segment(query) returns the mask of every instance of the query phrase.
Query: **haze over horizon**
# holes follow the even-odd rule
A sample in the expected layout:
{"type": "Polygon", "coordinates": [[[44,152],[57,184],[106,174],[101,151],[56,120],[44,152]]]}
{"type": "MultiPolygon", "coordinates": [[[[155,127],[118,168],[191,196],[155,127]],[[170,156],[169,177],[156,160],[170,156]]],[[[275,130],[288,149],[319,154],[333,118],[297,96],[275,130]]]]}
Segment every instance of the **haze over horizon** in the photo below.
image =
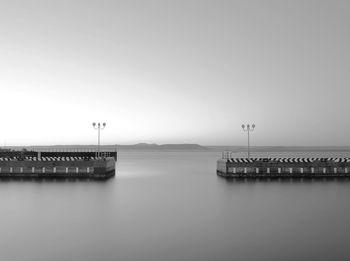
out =
{"type": "Polygon", "coordinates": [[[2,126],[0,130],[0,145],[95,144],[98,134],[92,127],[92,122],[106,122],[107,126],[101,133],[101,144],[172,143],[194,143],[204,145],[246,145],[246,135],[241,128],[241,124],[256,123],[256,129],[251,136],[252,146],[350,146],[350,124],[347,119],[349,109],[350,51],[350,1],[270,1],[105,1],[71,1],[17,0],[1,2],[0,8],[0,72],[2,126]]]}

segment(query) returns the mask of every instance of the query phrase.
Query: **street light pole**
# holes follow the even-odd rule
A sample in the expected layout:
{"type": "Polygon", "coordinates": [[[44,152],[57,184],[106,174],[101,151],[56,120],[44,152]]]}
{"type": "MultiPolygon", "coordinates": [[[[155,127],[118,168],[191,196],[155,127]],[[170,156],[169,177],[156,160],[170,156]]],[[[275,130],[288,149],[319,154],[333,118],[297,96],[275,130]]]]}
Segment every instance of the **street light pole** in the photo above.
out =
{"type": "Polygon", "coordinates": [[[106,125],[106,123],[97,123],[97,125],[94,121],[93,124],[92,124],[95,130],[96,128],[98,131],[98,151],[97,156],[100,157],[100,131],[104,129],[106,125]]]}
{"type": "Polygon", "coordinates": [[[248,123],[246,127],[243,123],[242,127],[243,131],[247,132],[248,136],[248,159],[250,159],[250,132],[254,130],[255,126],[255,124],[251,124],[253,125],[251,127],[248,123]]]}

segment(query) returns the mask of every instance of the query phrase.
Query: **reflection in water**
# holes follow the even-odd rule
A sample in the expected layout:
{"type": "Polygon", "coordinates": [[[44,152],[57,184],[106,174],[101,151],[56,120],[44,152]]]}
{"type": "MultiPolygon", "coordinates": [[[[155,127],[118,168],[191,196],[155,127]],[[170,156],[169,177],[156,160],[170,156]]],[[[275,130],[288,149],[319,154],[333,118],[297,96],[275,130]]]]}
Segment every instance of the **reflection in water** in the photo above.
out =
{"type": "Polygon", "coordinates": [[[347,226],[350,219],[350,209],[348,201],[350,197],[350,179],[225,179],[216,175],[215,164],[221,153],[215,152],[120,152],[116,177],[106,181],[76,180],[0,180],[0,253],[3,260],[121,260],[125,261],[190,260],[343,260],[349,259],[347,226]]]}

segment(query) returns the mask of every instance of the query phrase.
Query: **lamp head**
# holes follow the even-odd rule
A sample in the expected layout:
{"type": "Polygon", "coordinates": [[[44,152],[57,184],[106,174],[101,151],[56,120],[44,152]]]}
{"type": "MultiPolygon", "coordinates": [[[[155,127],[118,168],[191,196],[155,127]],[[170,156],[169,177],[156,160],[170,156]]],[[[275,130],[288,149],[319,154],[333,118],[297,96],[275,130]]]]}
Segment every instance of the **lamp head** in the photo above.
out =
{"type": "Polygon", "coordinates": [[[94,128],[96,125],[96,123],[94,122],[92,124],[94,128]]]}
{"type": "Polygon", "coordinates": [[[242,127],[243,130],[245,127],[245,125],[243,123],[241,127],[242,127]]]}

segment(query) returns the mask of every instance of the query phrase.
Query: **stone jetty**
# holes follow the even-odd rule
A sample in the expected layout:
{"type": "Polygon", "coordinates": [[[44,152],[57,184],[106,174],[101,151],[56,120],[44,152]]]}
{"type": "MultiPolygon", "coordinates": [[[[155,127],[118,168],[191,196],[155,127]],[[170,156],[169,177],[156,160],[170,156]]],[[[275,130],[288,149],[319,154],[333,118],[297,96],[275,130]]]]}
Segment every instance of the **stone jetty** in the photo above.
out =
{"type": "Polygon", "coordinates": [[[249,158],[251,159],[243,158],[224,158],[217,161],[217,174],[224,177],[238,177],[253,178],[276,177],[350,177],[350,158],[249,158]]]}
{"type": "Polygon", "coordinates": [[[0,178],[78,178],[101,179],[106,179],[115,175],[115,165],[117,158],[117,152],[101,152],[97,154],[96,152],[70,151],[41,152],[31,151],[13,151],[9,152],[0,152],[0,178]]]}

